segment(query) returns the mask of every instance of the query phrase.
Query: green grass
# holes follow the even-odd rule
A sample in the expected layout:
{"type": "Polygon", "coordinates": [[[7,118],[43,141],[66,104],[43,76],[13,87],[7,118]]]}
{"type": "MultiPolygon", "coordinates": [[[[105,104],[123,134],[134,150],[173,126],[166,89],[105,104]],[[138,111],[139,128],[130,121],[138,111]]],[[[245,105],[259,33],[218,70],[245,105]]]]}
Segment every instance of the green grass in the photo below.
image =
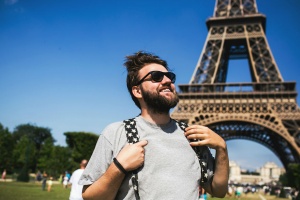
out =
{"type": "MultiPolygon", "coordinates": [[[[0,200],[68,200],[70,192],[70,188],[65,189],[61,184],[53,184],[50,192],[41,190],[43,189],[41,183],[37,183],[29,182],[31,183],[15,182],[0,182],[0,200]]],[[[261,200],[257,193],[253,194],[242,194],[240,200],[261,200]]],[[[267,200],[290,200],[283,198],[276,198],[275,196],[265,195],[261,195],[267,200]]],[[[222,200],[238,200],[237,198],[233,197],[226,197],[222,200]]],[[[208,200],[220,200],[219,198],[214,198],[208,197],[208,200]]]]}
{"type": "Polygon", "coordinates": [[[65,189],[61,184],[53,184],[50,192],[42,190],[42,186],[41,183],[33,183],[13,182],[0,182],[0,200],[67,200],[69,197],[70,192],[70,188],[65,189]]]}
{"type": "MultiPolygon", "coordinates": [[[[243,193],[240,198],[240,200],[261,200],[260,196],[259,198],[259,193],[253,193],[255,194],[250,193],[246,194],[243,193]]],[[[261,196],[267,200],[290,200],[287,198],[280,198],[273,195],[267,195],[261,194],[261,196]]],[[[228,197],[230,196],[226,196],[226,197],[221,200],[239,200],[238,199],[238,198],[233,197],[235,196],[228,197]]],[[[222,199],[218,198],[214,198],[208,197],[208,200],[220,200],[222,199]]]]}

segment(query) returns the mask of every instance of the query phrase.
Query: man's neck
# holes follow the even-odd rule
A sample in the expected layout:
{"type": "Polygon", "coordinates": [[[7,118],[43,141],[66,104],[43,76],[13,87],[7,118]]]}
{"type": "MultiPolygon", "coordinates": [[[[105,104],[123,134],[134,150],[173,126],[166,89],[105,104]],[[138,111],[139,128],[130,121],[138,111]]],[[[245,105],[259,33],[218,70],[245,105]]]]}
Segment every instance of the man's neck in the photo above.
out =
{"type": "Polygon", "coordinates": [[[142,108],[141,116],[148,121],[154,124],[161,125],[162,125],[166,124],[170,122],[170,117],[168,113],[156,113],[155,111],[155,113],[148,110],[143,110],[142,108]]]}

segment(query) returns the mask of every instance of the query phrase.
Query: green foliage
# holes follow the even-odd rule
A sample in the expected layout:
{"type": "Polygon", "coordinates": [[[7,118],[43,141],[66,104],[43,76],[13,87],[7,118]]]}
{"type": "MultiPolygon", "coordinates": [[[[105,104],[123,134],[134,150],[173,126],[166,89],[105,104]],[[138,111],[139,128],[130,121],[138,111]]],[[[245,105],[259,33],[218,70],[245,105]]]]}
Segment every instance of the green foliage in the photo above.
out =
{"type": "Polygon", "coordinates": [[[99,136],[93,133],[79,132],[70,132],[64,133],[66,137],[67,147],[58,146],[54,145],[55,140],[53,138],[50,129],[29,124],[23,124],[16,127],[11,134],[8,129],[3,127],[0,122],[0,150],[1,154],[0,159],[0,169],[2,172],[5,168],[9,174],[16,174],[17,180],[25,182],[29,180],[29,173],[46,172],[50,176],[57,178],[66,171],[72,172],[77,169],[82,159],[89,159],[97,142],[99,136]]]}
{"type": "Polygon", "coordinates": [[[15,146],[13,153],[14,166],[18,169],[22,169],[23,170],[25,164],[27,168],[27,169],[32,166],[36,164],[34,163],[35,159],[35,155],[36,151],[34,143],[25,135],[18,141],[18,142],[15,146]]]}
{"type": "Polygon", "coordinates": [[[280,181],[283,185],[292,187],[300,189],[300,164],[290,164],[287,169],[286,173],[280,176],[280,181]]]}
{"type": "Polygon", "coordinates": [[[54,146],[51,140],[46,140],[44,144],[41,148],[40,155],[37,166],[39,171],[47,172],[47,174],[55,178],[59,177],[60,174],[67,170],[70,171],[73,169],[75,164],[71,157],[71,151],[69,147],[54,146]]]}
{"type": "Polygon", "coordinates": [[[73,168],[74,170],[74,166],[78,167],[78,163],[75,163],[72,158],[71,155],[71,151],[69,147],[67,147],[55,146],[53,149],[52,155],[54,159],[53,158],[51,164],[53,168],[55,165],[55,173],[53,173],[53,176],[57,178],[61,174],[63,174],[66,170],[68,171],[72,171],[73,168]]]}
{"type": "Polygon", "coordinates": [[[5,168],[7,171],[8,172],[12,172],[13,168],[12,167],[12,161],[11,152],[13,151],[14,147],[14,145],[12,135],[9,131],[8,128],[4,128],[2,124],[0,122],[0,150],[1,154],[0,159],[0,167],[1,173],[5,168]]]}
{"type": "MultiPolygon", "coordinates": [[[[30,171],[35,172],[36,170],[36,165],[38,162],[40,151],[42,146],[47,139],[51,141],[52,145],[55,141],[52,136],[50,129],[36,126],[29,124],[23,124],[16,127],[12,135],[13,137],[14,142],[17,146],[21,145],[19,144],[25,136],[27,137],[30,142],[30,145],[34,145],[29,147],[34,149],[35,150],[30,152],[31,156],[32,159],[31,159],[29,164],[28,165],[30,171]]],[[[16,167],[19,167],[16,169],[19,169],[20,160],[18,160],[16,164],[15,162],[16,167]]],[[[25,150],[20,147],[18,147],[18,151],[23,150],[25,150]]],[[[18,154],[22,155],[21,153],[18,154]]],[[[16,156],[15,159],[17,159],[16,156]]]]}
{"type": "Polygon", "coordinates": [[[92,133],[80,132],[67,132],[63,134],[66,136],[66,142],[68,145],[72,150],[72,157],[73,159],[77,164],[81,162],[82,159],[89,159],[91,156],[93,152],[95,146],[99,137],[98,135],[92,133]]]}
{"type": "Polygon", "coordinates": [[[30,179],[29,175],[29,171],[27,165],[24,165],[21,171],[17,177],[17,180],[23,182],[29,182],[30,179]]]}
{"type": "Polygon", "coordinates": [[[30,140],[32,140],[35,145],[36,145],[36,149],[39,151],[41,147],[45,140],[49,138],[51,139],[53,143],[55,142],[54,138],[52,136],[51,132],[49,128],[40,127],[29,124],[23,124],[16,127],[13,133],[14,140],[17,141],[21,139],[24,135],[26,135],[28,136],[30,140]]]}
{"type": "Polygon", "coordinates": [[[37,167],[39,170],[40,171],[44,172],[45,170],[48,174],[49,173],[49,169],[53,168],[52,167],[50,163],[51,163],[52,154],[54,146],[53,142],[50,138],[45,140],[41,147],[38,160],[37,167]]]}

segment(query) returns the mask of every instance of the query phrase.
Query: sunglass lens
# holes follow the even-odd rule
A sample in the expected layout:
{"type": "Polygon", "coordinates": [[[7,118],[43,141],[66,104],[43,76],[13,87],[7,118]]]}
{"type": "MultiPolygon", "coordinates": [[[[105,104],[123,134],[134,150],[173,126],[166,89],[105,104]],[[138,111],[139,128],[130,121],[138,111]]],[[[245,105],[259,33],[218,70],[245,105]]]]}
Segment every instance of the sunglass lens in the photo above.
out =
{"type": "Polygon", "coordinates": [[[176,77],[176,75],[174,73],[170,72],[169,72],[165,75],[172,81],[170,82],[175,83],[176,77]]]}
{"type": "Polygon", "coordinates": [[[164,74],[163,72],[158,71],[154,71],[151,75],[153,80],[156,82],[159,82],[163,80],[164,74]]]}
{"type": "Polygon", "coordinates": [[[176,77],[176,75],[174,73],[170,72],[166,72],[165,75],[170,79],[172,83],[175,83],[176,77]]]}
{"type": "Polygon", "coordinates": [[[162,81],[164,76],[168,77],[171,81],[173,83],[175,83],[176,77],[176,75],[174,73],[170,72],[169,72],[153,71],[151,74],[152,80],[156,82],[160,82],[162,81]]]}

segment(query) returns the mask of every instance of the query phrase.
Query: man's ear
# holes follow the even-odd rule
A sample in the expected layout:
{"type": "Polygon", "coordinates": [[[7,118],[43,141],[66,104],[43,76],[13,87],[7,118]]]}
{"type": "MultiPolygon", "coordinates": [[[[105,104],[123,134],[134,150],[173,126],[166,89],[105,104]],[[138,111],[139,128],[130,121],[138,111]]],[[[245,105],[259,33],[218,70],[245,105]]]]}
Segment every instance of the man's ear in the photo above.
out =
{"type": "Polygon", "coordinates": [[[139,86],[133,86],[132,88],[132,92],[135,97],[139,99],[139,98],[143,98],[142,97],[141,91],[139,86]]]}

